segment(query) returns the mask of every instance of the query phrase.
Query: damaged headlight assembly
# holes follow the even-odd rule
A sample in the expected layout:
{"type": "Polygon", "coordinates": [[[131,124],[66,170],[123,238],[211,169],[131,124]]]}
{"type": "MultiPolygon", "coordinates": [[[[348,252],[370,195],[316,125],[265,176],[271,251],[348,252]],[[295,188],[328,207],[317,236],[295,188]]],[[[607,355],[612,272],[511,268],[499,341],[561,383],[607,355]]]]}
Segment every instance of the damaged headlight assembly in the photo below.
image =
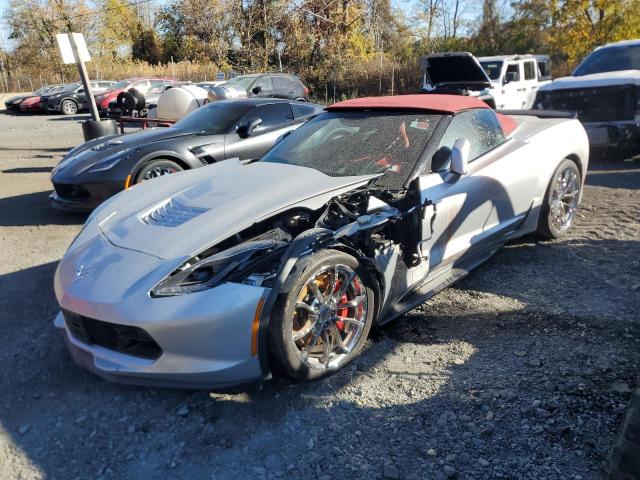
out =
{"type": "MultiPolygon", "coordinates": [[[[152,297],[163,297],[180,295],[198,292],[212,288],[228,280],[232,273],[244,270],[269,254],[280,251],[286,246],[286,242],[271,240],[258,240],[245,242],[209,256],[196,256],[186,262],[162,281],[150,292],[152,297]]],[[[246,272],[248,276],[252,272],[246,272]]]]}

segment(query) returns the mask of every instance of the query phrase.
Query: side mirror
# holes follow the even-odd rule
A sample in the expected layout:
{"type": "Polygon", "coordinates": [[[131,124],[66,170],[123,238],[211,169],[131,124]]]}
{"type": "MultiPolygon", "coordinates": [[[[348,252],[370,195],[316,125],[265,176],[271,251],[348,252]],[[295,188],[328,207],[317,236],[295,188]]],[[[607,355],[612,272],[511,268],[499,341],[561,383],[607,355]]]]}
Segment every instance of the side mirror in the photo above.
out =
{"type": "Polygon", "coordinates": [[[237,127],[237,132],[240,138],[248,138],[252,134],[256,127],[262,123],[262,119],[258,118],[254,118],[247,123],[241,125],[237,127]]]}
{"type": "Polygon", "coordinates": [[[467,167],[469,159],[470,149],[471,146],[469,141],[463,138],[458,138],[455,142],[451,154],[451,171],[459,175],[465,175],[467,172],[467,167]]]}
{"type": "Polygon", "coordinates": [[[263,87],[261,86],[257,86],[252,89],[252,93],[256,95],[262,92],[263,91],[263,87]]]}

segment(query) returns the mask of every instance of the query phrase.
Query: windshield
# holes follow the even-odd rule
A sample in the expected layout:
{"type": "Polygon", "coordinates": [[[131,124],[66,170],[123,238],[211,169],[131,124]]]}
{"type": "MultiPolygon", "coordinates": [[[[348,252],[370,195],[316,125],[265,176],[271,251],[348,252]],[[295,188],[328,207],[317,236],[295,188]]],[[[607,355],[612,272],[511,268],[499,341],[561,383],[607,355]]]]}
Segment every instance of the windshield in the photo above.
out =
{"type": "Polygon", "coordinates": [[[53,90],[48,93],[56,93],[72,91],[79,87],[81,85],[80,81],[75,83],[69,84],[63,86],[59,89],[53,90]]]}
{"type": "Polygon", "coordinates": [[[218,101],[202,107],[189,114],[179,121],[174,124],[174,128],[189,132],[201,132],[212,135],[229,133],[243,115],[251,106],[244,104],[240,104],[230,101],[218,101]]]}
{"type": "Polygon", "coordinates": [[[109,90],[118,90],[123,89],[130,85],[133,81],[131,80],[123,80],[116,83],[116,84],[109,87],[109,90]]]}
{"type": "Polygon", "coordinates": [[[485,71],[488,76],[491,80],[499,80],[502,69],[503,63],[502,61],[484,61],[480,63],[482,67],[485,71]]]}
{"type": "Polygon", "coordinates": [[[631,46],[613,46],[600,49],[593,51],[573,73],[574,76],[579,76],[607,72],[640,69],[640,45],[635,45],[631,46]]]}
{"type": "Polygon", "coordinates": [[[247,75],[243,76],[238,76],[231,79],[225,83],[225,86],[239,86],[245,90],[249,90],[248,89],[257,77],[258,76],[252,75],[247,75]]]}
{"type": "Polygon", "coordinates": [[[392,188],[402,186],[418,161],[441,116],[420,112],[409,114],[405,111],[396,113],[387,111],[369,112],[330,112],[324,113],[298,128],[280,143],[276,144],[260,161],[301,166],[316,169],[330,176],[353,176],[374,174],[386,172],[385,179],[377,182],[392,188]]]}

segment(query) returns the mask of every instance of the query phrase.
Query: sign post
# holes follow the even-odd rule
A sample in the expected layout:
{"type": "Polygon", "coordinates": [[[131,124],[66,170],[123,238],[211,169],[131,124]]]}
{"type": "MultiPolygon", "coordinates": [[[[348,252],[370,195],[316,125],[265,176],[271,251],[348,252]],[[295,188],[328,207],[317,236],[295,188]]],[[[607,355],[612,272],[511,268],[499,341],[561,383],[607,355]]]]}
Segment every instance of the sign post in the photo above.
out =
{"type": "Polygon", "coordinates": [[[79,33],[70,33],[66,34],[57,34],[56,38],[62,58],[64,64],[76,64],[78,68],[79,73],[91,114],[92,120],[84,122],[82,124],[85,140],[88,140],[113,133],[117,133],[117,127],[114,120],[106,121],[101,121],[95,101],[85,64],[86,62],[91,60],[83,34],[79,33]]]}

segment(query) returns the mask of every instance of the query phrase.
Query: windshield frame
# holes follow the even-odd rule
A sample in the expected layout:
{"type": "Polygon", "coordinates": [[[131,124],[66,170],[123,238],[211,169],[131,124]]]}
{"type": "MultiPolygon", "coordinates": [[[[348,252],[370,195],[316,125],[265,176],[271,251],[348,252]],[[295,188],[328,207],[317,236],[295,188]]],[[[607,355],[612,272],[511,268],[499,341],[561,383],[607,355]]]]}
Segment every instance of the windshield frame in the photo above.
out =
{"type": "MultiPolygon", "coordinates": [[[[438,137],[443,120],[447,118],[447,114],[442,112],[420,109],[342,109],[325,111],[306,122],[280,142],[276,143],[259,161],[267,163],[277,163],[297,166],[314,169],[326,175],[336,177],[365,176],[380,175],[376,183],[376,187],[384,190],[399,191],[407,188],[407,186],[424,167],[430,151],[433,147],[433,140],[438,137]],[[279,150],[287,144],[298,139],[310,138],[318,129],[311,134],[306,131],[318,123],[337,118],[360,118],[364,120],[376,116],[388,118],[393,116],[410,117],[415,115],[428,118],[430,126],[425,127],[428,131],[422,143],[416,145],[416,151],[411,153],[415,156],[402,167],[407,170],[400,174],[393,173],[394,177],[387,171],[346,174],[329,173],[312,165],[305,165],[301,162],[289,161],[279,161],[277,155],[279,150]],[[393,177],[401,182],[393,181],[393,177]]],[[[363,126],[367,125],[363,121],[363,126]]]]}
{"type": "Polygon", "coordinates": [[[572,73],[572,76],[577,77],[596,74],[630,70],[640,70],[640,44],[632,45],[615,45],[607,46],[593,50],[576,68],[572,73]],[[591,63],[600,61],[602,57],[611,59],[611,54],[614,52],[618,53],[626,50],[636,50],[638,53],[638,64],[635,69],[631,64],[630,68],[602,69],[596,69],[596,71],[590,71],[591,63]]]}

